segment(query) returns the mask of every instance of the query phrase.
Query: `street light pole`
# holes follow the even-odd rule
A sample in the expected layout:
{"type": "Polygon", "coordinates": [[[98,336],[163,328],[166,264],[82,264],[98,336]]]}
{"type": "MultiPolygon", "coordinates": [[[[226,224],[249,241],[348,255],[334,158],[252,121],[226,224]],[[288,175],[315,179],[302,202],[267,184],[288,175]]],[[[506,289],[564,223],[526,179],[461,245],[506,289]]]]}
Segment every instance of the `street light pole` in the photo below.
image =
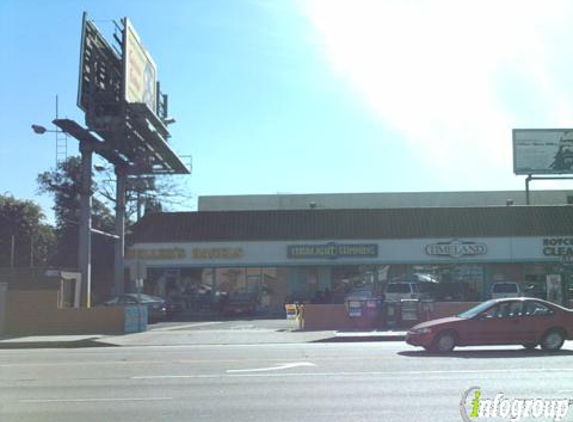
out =
{"type": "Polygon", "coordinates": [[[92,192],[92,177],[91,173],[92,169],[93,148],[90,143],[86,142],[80,140],[81,164],[81,179],[80,202],[79,252],[79,265],[81,274],[82,294],[82,301],[88,309],[91,304],[91,227],[92,223],[91,218],[92,192]]]}
{"type": "Polygon", "coordinates": [[[11,239],[11,247],[10,264],[10,268],[14,268],[14,263],[15,245],[15,236],[16,235],[12,234],[11,239]]]}
{"type": "Polygon", "coordinates": [[[125,237],[125,220],[127,172],[125,166],[115,166],[116,178],[116,205],[115,228],[115,233],[117,239],[114,245],[115,250],[114,259],[114,294],[119,295],[123,294],[125,289],[124,282],[124,259],[125,237]]]}

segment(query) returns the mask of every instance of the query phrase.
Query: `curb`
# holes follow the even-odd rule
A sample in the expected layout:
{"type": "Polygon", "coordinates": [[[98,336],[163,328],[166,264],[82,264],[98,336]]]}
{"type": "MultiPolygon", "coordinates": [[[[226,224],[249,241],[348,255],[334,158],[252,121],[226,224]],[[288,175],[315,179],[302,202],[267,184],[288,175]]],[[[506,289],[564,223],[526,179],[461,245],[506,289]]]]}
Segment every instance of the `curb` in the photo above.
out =
{"type": "Polygon", "coordinates": [[[405,341],[406,334],[378,334],[356,333],[342,333],[338,334],[334,337],[313,341],[314,343],[341,342],[385,342],[396,341],[400,342],[405,341]]]}

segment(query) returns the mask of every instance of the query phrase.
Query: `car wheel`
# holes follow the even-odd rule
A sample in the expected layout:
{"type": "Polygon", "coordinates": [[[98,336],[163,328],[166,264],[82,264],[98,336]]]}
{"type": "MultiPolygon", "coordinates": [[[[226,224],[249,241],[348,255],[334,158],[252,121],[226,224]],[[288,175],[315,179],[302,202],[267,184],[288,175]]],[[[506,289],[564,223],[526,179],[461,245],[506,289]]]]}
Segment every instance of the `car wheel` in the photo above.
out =
{"type": "Polygon", "coordinates": [[[522,345],[525,349],[530,350],[532,350],[536,348],[537,347],[537,343],[525,343],[522,345]]]}
{"type": "Polygon", "coordinates": [[[551,351],[555,351],[559,350],[562,346],[565,340],[565,338],[561,330],[554,329],[548,332],[543,338],[540,344],[543,350],[551,351]]]}
{"type": "Polygon", "coordinates": [[[456,345],[456,337],[454,333],[450,332],[445,332],[439,334],[434,340],[432,347],[433,350],[440,353],[446,353],[452,351],[456,345]]]}

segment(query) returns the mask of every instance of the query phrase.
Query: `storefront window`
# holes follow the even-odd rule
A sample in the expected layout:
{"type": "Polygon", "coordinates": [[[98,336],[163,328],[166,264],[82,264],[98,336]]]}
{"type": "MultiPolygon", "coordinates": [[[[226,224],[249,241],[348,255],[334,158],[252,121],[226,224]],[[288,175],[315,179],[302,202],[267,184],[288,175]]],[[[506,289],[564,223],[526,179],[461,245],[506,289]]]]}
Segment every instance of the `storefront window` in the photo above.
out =
{"type": "Polygon", "coordinates": [[[484,266],[480,264],[456,264],[452,265],[415,265],[410,268],[410,274],[409,278],[421,283],[433,283],[435,286],[433,295],[435,300],[440,301],[477,301],[481,300],[484,290],[484,266]]]}
{"type": "Polygon", "coordinates": [[[547,274],[551,274],[551,268],[547,268],[547,266],[542,264],[528,264],[523,266],[524,278],[523,288],[526,295],[528,296],[535,297],[546,300],[547,298],[547,281],[546,283],[547,274]]]}

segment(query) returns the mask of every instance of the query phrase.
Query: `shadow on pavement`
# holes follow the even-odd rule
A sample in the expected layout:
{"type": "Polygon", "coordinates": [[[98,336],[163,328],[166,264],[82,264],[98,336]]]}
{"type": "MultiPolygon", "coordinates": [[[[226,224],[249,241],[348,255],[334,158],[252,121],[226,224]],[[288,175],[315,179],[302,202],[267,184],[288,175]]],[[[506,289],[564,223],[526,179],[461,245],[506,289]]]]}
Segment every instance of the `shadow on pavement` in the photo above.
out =
{"type": "Polygon", "coordinates": [[[404,351],[398,352],[399,355],[407,357],[433,357],[450,358],[473,359],[511,358],[525,358],[548,357],[552,357],[573,356],[573,350],[561,350],[554,352],[549,352],[538,349],[533,350],[517,349],[515,350],[455,350],[449,353],[433,353],[421,350],[417,351],[404,351]]]}
{"type": "Polygon", "coordinates": [[[109,347],[117,347],[116,345],[92,339],[81,339],[83,340],[69,341],[38,341],[32,342],[28,341],[17,342],[19,341],[4,342],[0,343],[0,349],[25,349],[60,348],[68,349],[79,348],[109,347]]]}

